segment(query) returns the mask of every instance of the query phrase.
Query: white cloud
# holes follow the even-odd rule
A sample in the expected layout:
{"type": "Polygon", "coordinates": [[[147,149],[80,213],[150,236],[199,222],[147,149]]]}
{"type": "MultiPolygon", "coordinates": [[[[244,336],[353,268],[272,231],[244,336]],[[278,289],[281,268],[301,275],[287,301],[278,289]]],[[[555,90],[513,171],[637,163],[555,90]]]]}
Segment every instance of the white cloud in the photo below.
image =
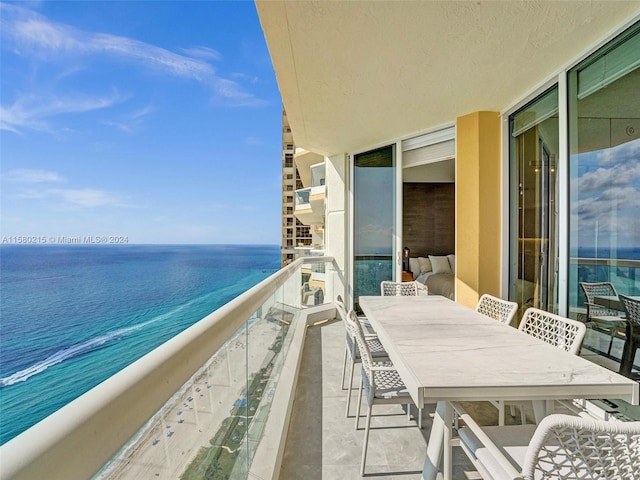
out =
{"type": "Polygon", "coordinates": [[[612,148],[604,150],[598,153],[597,158],[598,163],[605,166],[630,162],[635,162],[636,163],[640,162],[640,139],[636,139],[612,148]]]}
{"type": "Polygon", "coordinates": [[[121,60],[129,61],[147,68],[181,78],[200,82],[211,87],[217,96],[236,105],[260,105],[265,103],[243,89],[239,83],[220,77],[212,66],[199,58],[220,59],[218,51],[205,47],[197,47],[185,50],[192,56],[181,55],[159,47],[130,38],[115,35],[82,31],[70,26],[50,21],[38,13],[10,4],[0,3],[2,39],[7,48],[13,47],[14,53],[25,56],[36,56],[45,61],[53,62],[60,58],[72,57],[76,59],[81,55],[109,55],[121,60]]]}
{"type": "Polygon", "coordinates": [[[582,159],[581,165],[587,168],[597,168],[581,175],[571,186],[571,195],[574,200],[571,205],[571,224],[578,227],[579,243],[586,245],[608,245],[611,240],[622,246],[634,246],[640,242],[640,223],[637,213],[640,209],[640,140],[636,139],[618,146],[598,152],[595,156],[585,155],[582,159]]]}
{"type": "Polygon", "coordinates": [[[122,207],[128,206],[121,194],[90,188],[82,189],[48,189],[40,190],[32,189],[26,190],[17,196],[20,198],[27,199],[43,199],[62,202],[68,206],[85,208],[111,206],[122,207]]]}
{"type": "Polygon", "coordinates": [[[233,72],[232,77],[242,80],[247,81],[254,84],[259,82],[259,77],[242,73],[234,73],[233,72]]]}
{"type": "Polygon", "coordinates": [[[17,133],[24,129],[28,129],[40,131],[51,131],[52,129],[45,119],[61,114],[87,112],[107,108],[122,101],[124,97],[116,93],[102,97],[76,96],[54,96],[46,97],[35,95],[20,95],[13,104],[7,107],[0,106],[0,128],[17,133]]]}
{"type": "Polygon", "coordinates": [[[213,49],[208,47],[201,46],[199,47],[185,48],[181,50],[187,55],[191,57],[201,58],[215,60],[219,60],[223,57],[219,52],[213,49]]]}
{"type": "Polygon", "coordinates": [[[245,144],[259,146],[264,144],[264,142],[260,139],[256,137],[246,137],[244,141],[245,141],[245,144]]]}
{"type": "Polygon", "coordinates": [[[58,182],[63,182],[67,180],[56,172],[38,169],[14,169],[7,172],[4,177],[7,180],[12,182],[27,183],[58,182]]]}
{"type": "Polygon", "coordinates": [[[82,207],[89,207],[106,206],[110,205],[115,206],[123,206],[123,202],[119,195],[100,190],[86,188],[84,189],[53,189],[48,191],[51,195],[58,196],[68,203],[82,207]]]}
{"type": "Polygon", "coordinates": [[[123,117],[122,119],[118,120],[107,119],[102,121],[102,124],[116,129],[129,134],[133,133],[139,129],[145,117],[153,112],[154,110],[150,105],[144,108],[133,112],[123,117]]]}
{"type": "Polygon", "coordinates": [[[584,174],[578,179],[577,188],[582,195],[615,187],[628,185],[633,180],[640,177],[640,161],[620,163],[610,168],[599,168],[592,172],[588,172],[584,174]]]}

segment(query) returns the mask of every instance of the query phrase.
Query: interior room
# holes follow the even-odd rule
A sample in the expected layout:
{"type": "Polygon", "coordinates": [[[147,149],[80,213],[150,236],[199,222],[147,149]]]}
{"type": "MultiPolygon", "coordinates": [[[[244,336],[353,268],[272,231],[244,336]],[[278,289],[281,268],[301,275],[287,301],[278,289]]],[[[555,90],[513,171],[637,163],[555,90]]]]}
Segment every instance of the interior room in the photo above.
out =
{"type": "Polygon", "coordinates": [[[409,266],[413,279],[426,285],[430,293],[444,295],[453,299],[454,291],[455,253],[455,158],[430,160],[419,164],[404,165],[403,173],[403,246],[408,248],[409,266]]]}

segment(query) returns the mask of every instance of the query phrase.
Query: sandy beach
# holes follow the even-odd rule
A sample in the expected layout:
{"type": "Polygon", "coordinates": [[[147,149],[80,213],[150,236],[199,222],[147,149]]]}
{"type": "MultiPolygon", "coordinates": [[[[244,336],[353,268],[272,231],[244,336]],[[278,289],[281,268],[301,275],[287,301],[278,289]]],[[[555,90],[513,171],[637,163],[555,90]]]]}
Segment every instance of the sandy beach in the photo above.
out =
{"type": "Polygon", "coordinates": [[[171,479],[179,478],[195,457],[200,449],[208,446],[225,418],[229,417],[234,404],[246,389],[247,360],[249,375],[255,374],[274,353],[268,350],[282,331],[281,324],[261,320],[250,327],[248,335],[241,334],[218,352],[204,369],[196,375],[182,393],[171,399],[152,423],[129,447],[124,454],[114,461],[98,478],[111,480],[148,478],[171,479]]]}

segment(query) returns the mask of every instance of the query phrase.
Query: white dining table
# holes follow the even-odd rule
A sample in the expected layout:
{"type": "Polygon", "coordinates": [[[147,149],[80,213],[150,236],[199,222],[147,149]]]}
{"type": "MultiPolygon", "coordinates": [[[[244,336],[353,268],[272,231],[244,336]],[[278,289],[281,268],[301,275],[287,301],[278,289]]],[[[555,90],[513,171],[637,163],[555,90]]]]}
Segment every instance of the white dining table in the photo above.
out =
{"type": "Polygon", "coordinates": [[[421,408],[428,403],[438,403],[427,447],[427,455],[423,471],[423,480],[436,480],[441,457],[443,457],[443,478],[447,480],[451,478],[451,441],[453,418],[452,401],[505,400],[533,400],[537,420],[541,418],[551,409],[553,400],[580,398],[616,398],[637,405],[640,399],[638,383],[578,356],[567,353],[540,340],[478,313],[474,310],[440,296],[395,297],[361,296],[358,303],[375,330],[416,405],[421,408]]]}

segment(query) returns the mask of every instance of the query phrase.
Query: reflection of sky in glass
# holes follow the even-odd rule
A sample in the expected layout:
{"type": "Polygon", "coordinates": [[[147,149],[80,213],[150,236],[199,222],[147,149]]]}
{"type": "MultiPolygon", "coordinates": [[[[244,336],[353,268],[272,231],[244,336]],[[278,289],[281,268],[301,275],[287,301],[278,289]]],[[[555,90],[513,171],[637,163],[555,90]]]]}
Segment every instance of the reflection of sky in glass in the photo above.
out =
{"type": "Polygon", "coordinates": [[[370,254],[378,254],[391,255],[392,249],[393,209],[394,204],[393,191],[393,167],[377,167],[375,168],[357,168],[355,178],[355,209],[356,215],[355,224],[357,254],[363,255],[370,254]]]}
{"type": "Polygon", "coordinates": [[[570,183],[571,187],[571,225],[577,228],[577,245],[584,247],[617,248],[640,247],[640,138],[614,147],[575,155],[572,170],[577,173],[570,183]]]}
{"type": "Polygon", "coordinates": [[[393,187],[394,183],[394,171],[392,167],[356,167],[355,178],[355,215],[356,255],[392,255],[392,238],[394,199],[393,187]]]}

